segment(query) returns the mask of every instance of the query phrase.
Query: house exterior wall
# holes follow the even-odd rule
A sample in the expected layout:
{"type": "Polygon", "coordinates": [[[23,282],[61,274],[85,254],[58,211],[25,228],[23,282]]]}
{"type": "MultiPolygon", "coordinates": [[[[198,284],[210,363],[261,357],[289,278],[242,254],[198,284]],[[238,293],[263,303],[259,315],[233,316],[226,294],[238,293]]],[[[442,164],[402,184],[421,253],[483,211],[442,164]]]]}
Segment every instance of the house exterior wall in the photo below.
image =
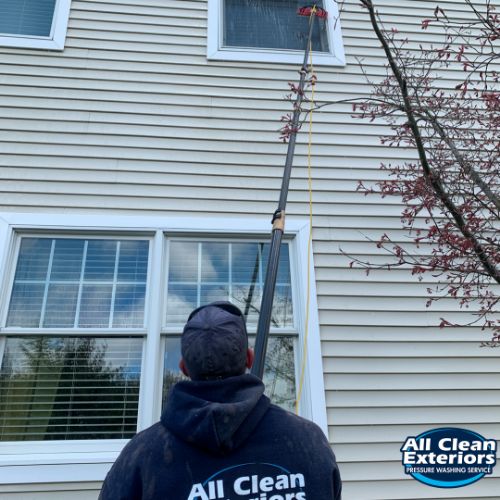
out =
{"type": "MultiPolygon", "coordinates": [[[[297,79],[297,66],[290,64],[243,63],[206,61],[207,5],[206,0],[72,0],[65,51],[57,52],[0,48],[0,211],[57,214],[172,216],[187,215],[269,219],[277,203],[286,146],[278,141],[279,118],[291,107],[283,98],[289,81],[297,79]]],[[[313,244],[329,434],[341,467],[346,500],[435,499],[499,499],[500,471],[471,486],[448,491],[428,487],[404,476],[399,450],[406,437],[435,427],[454,426],[472,429],[489,438],[500,439],[500,350],[480,349],[479,344],[485,337],[477,327],[443,331],[436,326],[444,313],[462,316],[453,303],[444,301],[426,310],[426,284],[413,279],[406,270],[376,271],[367,276],[362,269],[350,269],[348,254],[384,261],[369,240],[387,231],[403,240],[399,219],[400,205],[394,200],[365,197],[356,190],[358,180],[380,179],[379,162],[410,159],[413,152],[381,147],[378,137],[385,127],[351,119],[350,104],[338,104],[314,114],[313,181],[313,244]]],[[[368,76],[376,79],[384,73],[382,53],[371,32],[366,14],[355,0],[347,0],[342,15],[343,40],[347,61],[346,67],[318,67],[317,101],[334,101],[365,96],[369,88],[356,60],[362,57],[368,76]]],[[[1,499],[96,499],[100,485],[99,481],[44,483],[42,472],[39,484],[15,484],[0,486],[1,499]]],[[[434,0],[377,1],[387,23],[395,22],[417,42],[425,36],[418,25],[435,7],[434,0]]],[[[308,209],[306,133],[299,135],[287,209],[287,218],[306,218],[308,209]]],[[[466,12],[462,0],[439,1],[443,8],[466,12]]]]}

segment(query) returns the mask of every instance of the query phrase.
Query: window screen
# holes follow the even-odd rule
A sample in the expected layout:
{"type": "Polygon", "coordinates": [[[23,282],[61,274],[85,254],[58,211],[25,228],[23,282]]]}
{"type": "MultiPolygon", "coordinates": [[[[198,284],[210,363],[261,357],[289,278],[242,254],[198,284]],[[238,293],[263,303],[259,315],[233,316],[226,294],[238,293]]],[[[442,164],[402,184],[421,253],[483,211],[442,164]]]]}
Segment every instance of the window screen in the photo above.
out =
{"type": "MultiPolygon", "coordinates": [[[[197,241],[170,241],[167,304],[167,324],[184,324],[190,312],[198,306],[218,300],[229,300],[239,307],[245,315],[247,324],[253,325],[257,323],[268,257],[269,244],[255,242],[197,241]]],[[[288,244],[282,243],[271,322],[271,327],[293,327],[293,315],[288,244]]]]}
{"type": "MultiPolygon", "coordinates": [[[[230,47],[304,50],[307,39],[309,22],[307,17],[297,16],[297,8],[305,6],[304,2],[293,0],[223,0],[224,11],[223,18],[223,46],[230,47]]],[[[315,18],[314,23],[312,46],[314,51],[329,52],[326,20],[315,18]]],[[[319,0],[316,5],[323,7],[323,3],[319,0]]]]}
{"type": "Polygon", "coordinates": [[[21,242],[7,319],[7,327],[56,328],[125,328],[144,327],[144,310],[148,265],[149,242],[144,240],[126,240],[51,238],[23,237],[21,242]]]}
{"type": "Polygon", "coordinates": [[[2,0],[0,3],[0,33],[6,34],[32,36],[47,37],[51,36],[51,31],[56,0],[2,0]]]}
{"type": "Polygon", "coordinates": [[[46,336],[28,337],[7,337],[0,373],[0,441],[37,440],[97,439],[128,438],[136,433],[142,346],[142,338],[50,337],[46,336]]]}

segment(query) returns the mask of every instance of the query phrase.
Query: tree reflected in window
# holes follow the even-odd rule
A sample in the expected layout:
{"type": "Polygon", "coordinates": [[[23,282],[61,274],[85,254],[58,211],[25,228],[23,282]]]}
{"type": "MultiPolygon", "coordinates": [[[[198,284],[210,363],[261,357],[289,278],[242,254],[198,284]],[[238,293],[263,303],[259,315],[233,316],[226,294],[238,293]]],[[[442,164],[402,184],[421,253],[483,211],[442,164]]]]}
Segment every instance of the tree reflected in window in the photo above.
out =
{"type": "Polygon", "coordinates": [[[136,432],[142,347],[142,338],[118,338],[29,336],[31,337],[7,337],[0,373],[0,441],[130,438],[136,432]]]}

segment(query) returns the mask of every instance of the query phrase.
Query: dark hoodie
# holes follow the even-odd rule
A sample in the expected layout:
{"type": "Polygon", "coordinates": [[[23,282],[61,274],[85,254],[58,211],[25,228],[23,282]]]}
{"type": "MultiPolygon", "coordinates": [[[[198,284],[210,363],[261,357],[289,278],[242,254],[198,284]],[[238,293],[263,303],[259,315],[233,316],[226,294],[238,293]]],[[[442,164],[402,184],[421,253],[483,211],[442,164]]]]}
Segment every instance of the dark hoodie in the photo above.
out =
{"type": "Polygon", "coordinates": [[[290,413],[270,403],[265,395],[263,383],[251,374],[212,381],[187,381],[178,383],[173,387],[160,422],[138,434],[128,443],[107,475],[99,499],[104,500],[335,500],[340,500],[341,482],[334,455],[322,431],[313,423],[290,413]]]}

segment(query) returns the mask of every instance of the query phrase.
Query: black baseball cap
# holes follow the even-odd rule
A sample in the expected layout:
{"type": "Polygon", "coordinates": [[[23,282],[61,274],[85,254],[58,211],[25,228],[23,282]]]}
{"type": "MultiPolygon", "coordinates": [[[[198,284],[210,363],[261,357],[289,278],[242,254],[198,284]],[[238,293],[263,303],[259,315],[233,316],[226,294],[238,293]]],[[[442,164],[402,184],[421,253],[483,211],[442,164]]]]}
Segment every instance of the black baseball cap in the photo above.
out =
{"type": "Polygon", "coordinates": [[[239,308],[230,302],[218,301],[200,307],[191,312],[184,328],[181,340],[181,353],[191,380],[210,380],[239,375],[245,373],[248,344],[248,337],[243,315],[239,308]]]}

